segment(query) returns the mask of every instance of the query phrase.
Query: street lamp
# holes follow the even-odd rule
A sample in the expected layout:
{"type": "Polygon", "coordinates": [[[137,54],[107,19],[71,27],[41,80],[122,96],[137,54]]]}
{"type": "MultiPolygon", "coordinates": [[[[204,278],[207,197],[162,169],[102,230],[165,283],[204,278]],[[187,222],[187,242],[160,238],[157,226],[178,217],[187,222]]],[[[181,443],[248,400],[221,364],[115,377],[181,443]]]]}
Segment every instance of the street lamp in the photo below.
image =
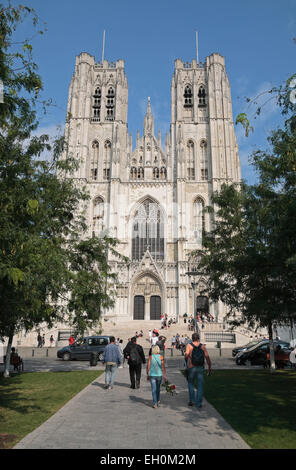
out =
{"type": "Polygon", "coordinates": [[[192,280],[191,285],[193,292],[193,305],[194,313],[193,311],[194,323],[194,330],[199,333],[199,329],[197,323],[197,314],[196,295],[196,288],[203,273],[196,270],[192,270],[194,271],[189,271],[185,273],[191,278],[193,278],[193,282],[192,280]],[[199,276],[198,280],[196,280],[196,276],[199,276]]]}
{"type": "Polygon", "coordinates": [[[197,283],[195,282],[191,282],[191,284],[193,291],[193,300],[194,318],[194,329],[197,333],[198,331],[197,321],[196,308],[196,289],[197,283]]]}

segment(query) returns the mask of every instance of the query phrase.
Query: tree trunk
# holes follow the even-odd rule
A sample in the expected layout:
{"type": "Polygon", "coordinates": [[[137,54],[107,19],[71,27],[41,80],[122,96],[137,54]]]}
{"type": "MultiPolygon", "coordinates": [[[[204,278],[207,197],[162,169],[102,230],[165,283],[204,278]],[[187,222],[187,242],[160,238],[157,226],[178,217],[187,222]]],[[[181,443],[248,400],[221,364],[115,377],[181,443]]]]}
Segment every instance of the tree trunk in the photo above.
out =
{"type": "Polygon", "coordinates": [[[14,330],[13,330],[10,335],[8,341],[8,343],[6,353],[6,357],[4,371],[4,377],[8,378],[10,375],[10,374],[9,370],[10,366],[11,348],[13,340],[14,332],[14,330]]]}
{"type": "Polygon", "coordinates": [[[275,359],[274,350],[273,333],[272,326],[272,322],[270,322],[268,326],[269,339],[270,353],[270,372],[273,373],[276,371],[275,359]]]}

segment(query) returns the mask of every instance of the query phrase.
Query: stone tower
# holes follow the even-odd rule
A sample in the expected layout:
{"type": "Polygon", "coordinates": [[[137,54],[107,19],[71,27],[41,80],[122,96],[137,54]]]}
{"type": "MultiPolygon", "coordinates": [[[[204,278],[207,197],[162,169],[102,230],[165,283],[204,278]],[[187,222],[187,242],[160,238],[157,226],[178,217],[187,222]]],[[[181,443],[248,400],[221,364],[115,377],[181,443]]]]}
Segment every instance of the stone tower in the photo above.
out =
{"type": "MultiPolygon", "coordinates": [[[[232,114],[232,105],[229,81],[226,73],[224,57],[216,53],[207,57],[204,65],[195,61],[183,63],[179,58],[175,62],[175,68],[171,86],[171,158],[174,163],[174,179],[176,191],[176,202],[178,209],[178,216],[176,240],[178,256],[179,308],[181,312],[188,296],[188,280],[185,273],[188,268],[186,262],[188,253],[201,246],[202,228],[210,229],[213,221],[207,216],[203,216],[203,207],[209,205],[211,194],[220,188],[223,182],[237,182],[241,180],[240,164],[232,114]]],[[[212,313],[215,318],[221,318],[224,314],[224,305],[211,305],[212,313]]],[[[197,290],[197,295],[206,281],[201,279],[200,286],[197,290]]],[[[192,312],[192,303],[190,302],[189,311],[192,312]]]]}
{"type": "MultiPolygon", "coordinates": [[[[188,253],[201,246],[202,227],[210,228],[212,222],[202,211],[203,207],[209,204],[211,194],[224,182],[241,181],[240,166],[233,122],[230,88],[225,68],[224,58],[218,54],[210,55],[203,64],[195,62],[185,63],[177,58],[171,86],[171,126],[163,149],[160,130],[155,137],[155,126],[152,110],[153,105],[148,97],[142,137],[138,131],[134,149],[127,129],[128,88],[123,61],[95,63],[94,57],[84,52],[76,57],[75,71],[69,88],[68,112],[65,134],[67,145],[64,158],[70,153],[80,160],[79,168],[74,176],[79,184],[86,184],[91,196],[87,209],[89,233],[99,235],[105,231],[119,240],[118,251],[130,258],[129,267],[110,256],[109,263],[118,274],[116,305],[112,311],[105,312],[105,316],[120,320],[131,320],[136,319],[157,320],[162,313],[174,318],[193,313],[193,295],[188,276],[188,253]]],[[[209,311],[217,320],[224,316],[224,305],[209,305],[209,311]]],[[[206,280],[201,278],[196,293],[200,292],[206,280]]]]}

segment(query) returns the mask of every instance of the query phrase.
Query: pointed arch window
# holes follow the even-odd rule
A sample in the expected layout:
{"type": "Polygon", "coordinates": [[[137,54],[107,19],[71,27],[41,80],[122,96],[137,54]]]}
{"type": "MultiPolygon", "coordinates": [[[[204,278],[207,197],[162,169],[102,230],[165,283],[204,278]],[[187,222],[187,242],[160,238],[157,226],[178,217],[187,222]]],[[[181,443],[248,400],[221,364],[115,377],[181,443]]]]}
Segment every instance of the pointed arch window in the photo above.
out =
{"type": "Polygon", "coordinates": [[[184,107],[187,108],[191,108],[193,105],[193,97],[192,88],[190,85],[186,85],[184,91],[184,107]]]}
{"type": "Polygon", "coordinates": [[[111,157],[111,143],[108,139],[104,144],[104,158],[103,175],[103,179],[108,180],[110,179],[110,175],[111,157]]]}
{"type": "Polygon", "coordinates": [[[153,179],[159,179],[160,176],[159,169],[160,168],[156,167],[154,168],[153,169],[153,179]]]}
{"type": "Polygon", "coordinates": [[[198,106],[201,107],[205,107],[206,105],[206,93],[205,88],[202,84],[199,88],[198,95],[198,106]]]}
{"type": "Polygon", "coordinates": [[[203,232],[205,228],[204,209],[204,202],[202,198],[198,197],[197,197],[194,202],[193,207],[193,216],[194,236],[195,242],[200,248],[202,245],[202,238],[203,232]]]}
{"type": "Polygon", "coordinates": [[[90,179],[94,181],[98,180],[98,170],[99,150],[99,143],[96,141],[95,140],[92,144],[91,154],[90,171],[90,179]]]}
{"type": "Polygon", "coordinates": [[[130,173],[131,179],[136,180],[137,178],[137,169],[136,167],[132,167],[130,171],[130,173]]]}
{"type": "Polygon", "coordinates": [[[191,180],[194,180],[195,178],[195,155],[194,142],[191,140],[190,139],[187,143],[187,178],[191,180]]]}
{"type": "Polygon", "coordinates": [[[93,217],[92,230],[93,236],[98,236],[104,229],[104,202],[102,198],[101,197],[97,197],[93,202],[93,217]]]}
{"type": "Polygon", "coordinates": [[[93,118],[95,118],[95,120],[100,121],[101,105],[101,89],[98,87],[97,87],[94,92],[93,99],[93,118]]]}
{"type": "Polygon", "coordinates": [[[137,170],[137,179],[144,179],[144,169],[143,167],[139,167],[137,170]]]}
{"type": "Polygon", "coordinates": [[[107,92],[106,99],[106,120],[109,121],[114,121],[115,115],[115,91],[113,87],[109,87],[107,92]]]}
{"type": "Polygon", "coordinates": [[[204,180],[208,180],[208,166],[207,147],[207,142],[204,138],[200,143],[201,151],[200,165],[201,169],[201,180],[206,181],[204,180]]]}
{"type": "Polygon", "coordinates": [[[208,169],[206,168],[201,168],[201,180],[203,181],[207,181],[208,179],[208,169]]]}
{"type": "Polygon", "coordinates": [[[166,167],[161,167],[160,172],[160,179],[165,180],[167,176],[167,172],[166,167]]]}
{"type": "Polygon", "coordinates": [[[161,210],[158,204],[148,197],[140,206],[135,215],[132,227],[132,259],[139,261],[142,259],[146,251],[149,251],[153,259],[158,260],[164,259],[164,222],[161,210]]]}

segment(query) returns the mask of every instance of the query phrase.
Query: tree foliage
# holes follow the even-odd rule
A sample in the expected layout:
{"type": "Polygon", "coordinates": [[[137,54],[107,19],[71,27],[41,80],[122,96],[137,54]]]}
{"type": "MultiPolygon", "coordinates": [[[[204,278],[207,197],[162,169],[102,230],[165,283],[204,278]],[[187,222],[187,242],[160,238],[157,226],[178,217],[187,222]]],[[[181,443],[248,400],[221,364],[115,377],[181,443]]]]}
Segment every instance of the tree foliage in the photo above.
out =
{"type": "Polygon", "coordinates": [[[269,150],[255,150],[252,155],[252,162],[258,174],[258,183],[250,186],[244,183],[238,184],[223,185],[220,191],[215,193],[212,198],[212,204],[207,210],[213,213],[215,208],[214,225],[211,231],[203,235],[203,250],[193,253],[201,256],[200,266],[208,280],[208,294],[213,301],[220,300],[229,307],[229,316],[235,317],[234,323],[247,322],[250,326],[259,325],[270,330],[274,323],[289,325],[296,317],[296,237],[296,106],[290,98],[290,84],[293,76],[284,85],[273,91],[281,108],[282,115],[286,118],[283,127],[273,131],[268,138],[269,150]]]}
{"type": "Polygon", "coordinates": [[[43,322],[50,326],[57,321],[63,321],[66,315],[72,325],[82,333],[86,329],[95,325],[100,318],[102,310],[110,308],[114,303],[114,285],[117,277],[111,272],[107,259],[107,252],[120,257],[116,250],[116,241],[106,235],[100,238],[88,236],[88,228],[81,207],[90,199],[85,188],[74,183],[70,176],[79,163],[70,157],[65,160],[59,159],[65,144],[61,136],[52,143],[47,135],[36,137],[33,132],[38,126],[36,106],[39,92],[43,85],[32,57],[32,47],[27,40],[17,45],[13,45],[13,33],[28,14],[32,19],[34,27],[38,25],[38,18],[33,9],[22,6],[12,7],[9,2],[7,8],[0,4],[0,78],[4,85],[4,103],[0,104],[0,298],[1,305],[0,324],[0,335],[9,337],[11,342],[14,334],[21,329],[29,330],[43,322]],[[52,158],[43,158],[45,149],[52,158]]]}

